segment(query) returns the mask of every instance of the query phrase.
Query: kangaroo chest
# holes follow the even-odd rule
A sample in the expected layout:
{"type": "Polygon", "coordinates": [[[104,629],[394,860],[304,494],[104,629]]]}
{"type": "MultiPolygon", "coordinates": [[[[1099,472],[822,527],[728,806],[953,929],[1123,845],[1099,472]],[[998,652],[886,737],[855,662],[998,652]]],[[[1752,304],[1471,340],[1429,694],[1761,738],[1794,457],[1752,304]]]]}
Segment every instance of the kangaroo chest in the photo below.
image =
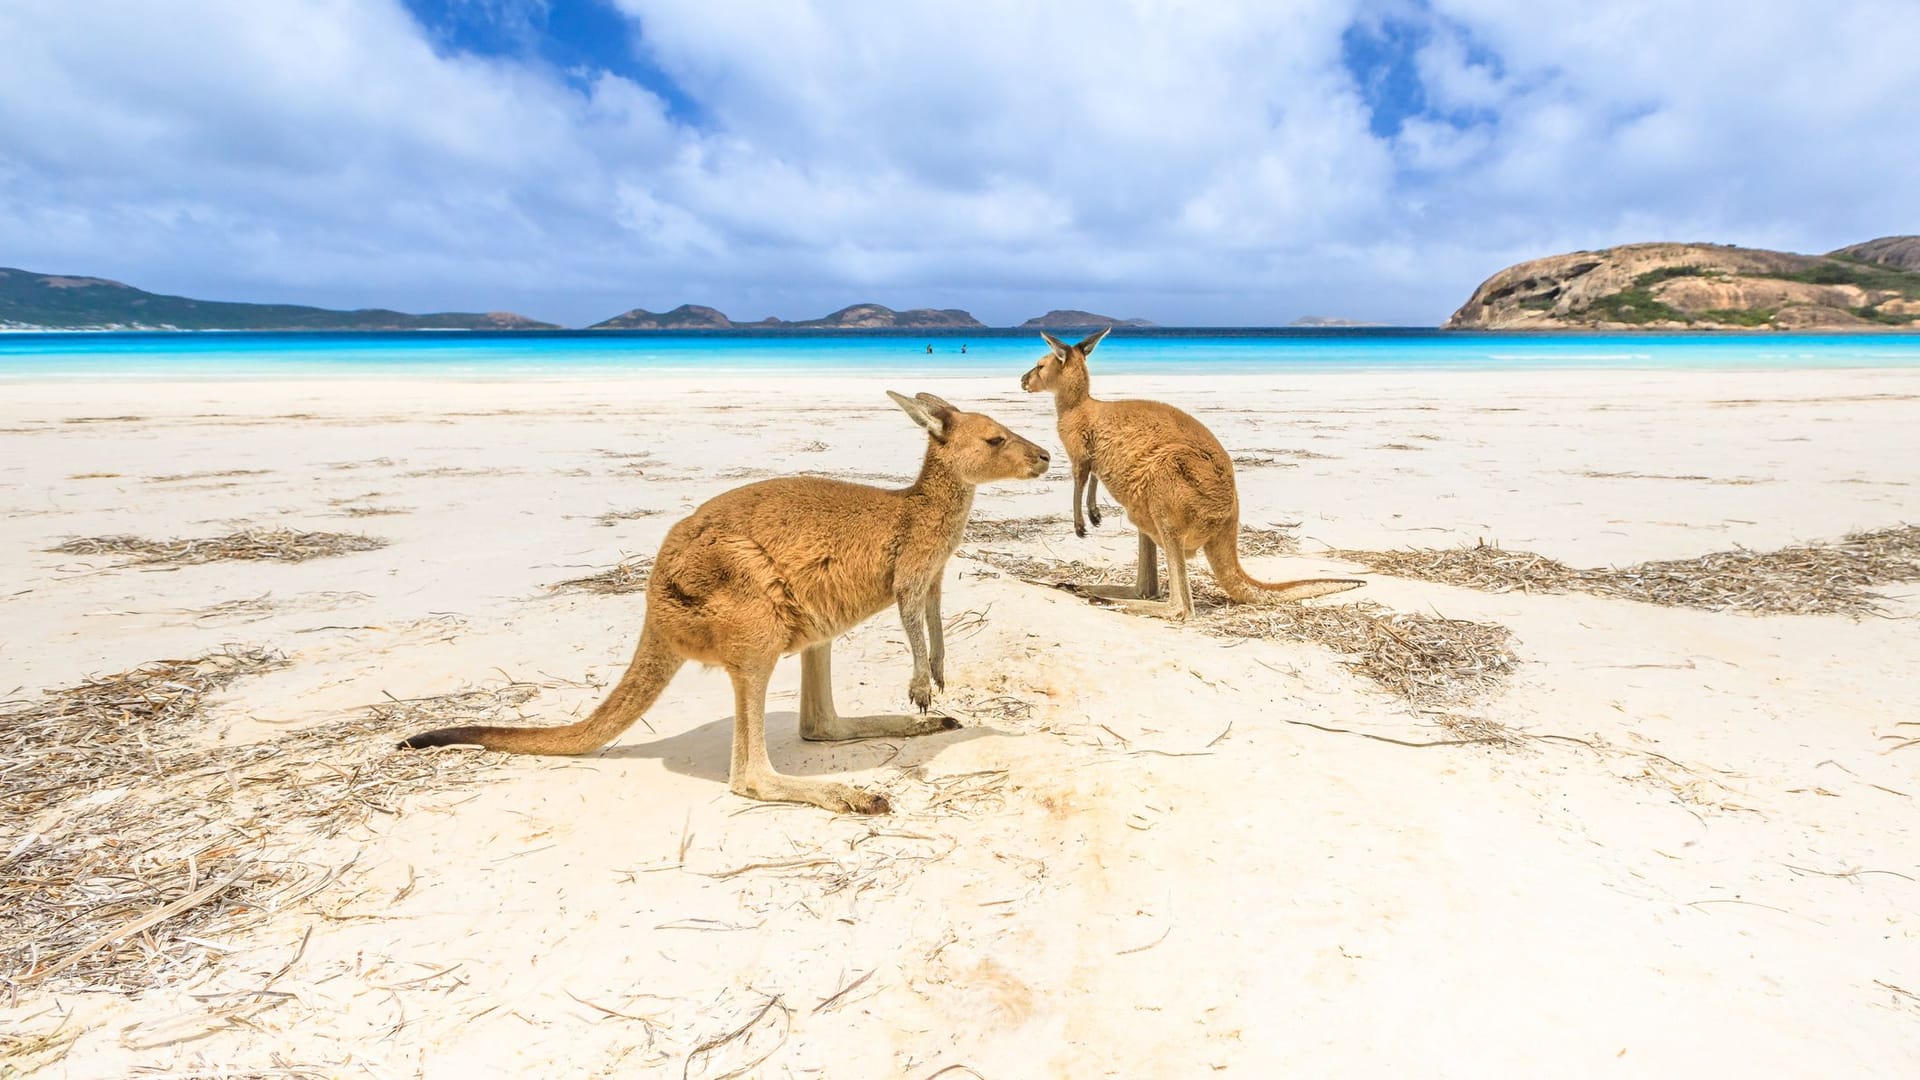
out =
{"type": "Polygon", "coordinates": [[[931,582],[932,577],[940,572],[962,540],[973,501],[973,493],[970,489],[956,503],[935,509],[924,516],[908,518],[898,538],[894,566],[894,587],[931,582]]]}
{"type": "Polygon", "coordinates": [[[1057,427],[1063,446],[1071,460],[1077,465],[1095,459],[1096,438],[1095,433],[1096,424],[1088,409],[1078,408],[1061,415],[1058,419],[1057,427]]]}

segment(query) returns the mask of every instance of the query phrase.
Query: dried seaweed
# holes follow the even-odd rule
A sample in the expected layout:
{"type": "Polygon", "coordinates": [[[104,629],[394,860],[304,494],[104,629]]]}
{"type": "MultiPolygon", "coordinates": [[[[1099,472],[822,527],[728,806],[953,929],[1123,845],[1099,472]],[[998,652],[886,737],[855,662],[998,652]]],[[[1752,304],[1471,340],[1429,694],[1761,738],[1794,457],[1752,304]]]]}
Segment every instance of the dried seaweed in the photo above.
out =
{"type": "Polygon", "coordinates": [[[387,540],[364,535],[279,529],[250,529],[219,537],[155,540],[128,535],[71,538],[48,550],[55,553],[88,556],[125,556],[121,565],[191,565],[230,560],[299,562],[379,549],[387,545],[387,540]]]}
{"type": "Polygon", "coordinates": [[[220,949],[210,938],[231,934],[322,889],[342,871],[291,860],[280,847],[283,831],[296,824],[305,835],[331,836],[394,810],[405,793],[463,783],[494,759],[491,754],[414,754],[393,749],[394,727],[427,716],[492,717],[516,706],[536,691],[525,684],[382,706],[354,719],[247,746],[222,746],[208,740],[210,700],[236,680],[282,667],[284,658],[266,650],[230,647],[194,659],[160,661],[0,706],[0,895],[0,981],[14,990],[56,981],[62,988],[130,992],[195,975],[217,962],[220,949]]]}
{"type": "MultiPolygon", "coordinates": [[[[962,543],[985,544],[1020,542],[1068,535],[1072,530],[1068,519],[1059,515],[1044,515],[1033,517],[1001,519],[975,517],[969,520],[962,543]]],[[[1298,541],[1288,530],[1296,526],[1274,527],[1243,526],[1240,531],[1239,552],[1242,556],[1253,557],[1292,554],[1298,551],[1298,541]]],[[[1109,514],[1116,520],[1123,520],[1118,507],[1103,507],[1102,514],[1109,514]]]]}
{"type": "Polygon", "coordinates": [[[603,527],[612,527],[621,522],[641,519],[658,515],[665,512],[657,509],[633,509],[618,511],[610,511],[597,515],[594,519],[597,524],[603,527]]]}
{"type": "Polygon", "coordinates": [[[1298,468],[1297,462],[1280,460],[1272,455],[1251,453],[1232,455],[1232,462],[1236,470],[1250,470],[1266,468],[1298,468]]]}
{"type": "Polygon", "coordinates": [[[405,472],[399,475],[406,478],[442,478],[496,476],[515,475],[522,471],[516,468],[500,467],[453,466],[440,466],[405,472]]]}
{"type": "Polygon", "coordinates": [[[1303,641],[1347,655],[1345,666],[1416,706],[1430,708],[1454,707],[1501,693],[1517,662],[1508,628],[1499,624],[1450,618],[1417,612],[1395,612],[1370,601],[1321,605],[1294,603],[1231,604],[1208,580],[1191,573],[1196,598],[1209,604],[1195,613],[1198,627],[1219,636],[1303,641]]]}
{"type": "Polygon", "coordinates": [[[1289,448],[1260,447],[1248,449],[1247,453],[1293,458],[1297,460],[1336,460],[1335,456],[1301,448],[1289,448]]]}
{"type": "Polygon", "coordinates": [[[1573,474],[1592,479],[1645,479],[1702,482],[1715,485],[1746,486],[1771,482],[1768,478],[1747,477],[1717,478],[1699,474],[1658,474],[1628,471],[1600,471],[1588,470],[1573,474]]]}
{"type": "Polygon", "coordinates": [[[1681,560],[1652,561],[1621,568],[1575,568],[1542,555],[1484,544],[1453,549],[1410,549],[1391,551],[1335,551],[1328,554],[1362,564],[1373,572],[1467,587],[1492,592],[1585,592],[1660,605],[1766,614],[1844,614],[1859,618],[1877,611],[1881,597],[1870,590],[1875,586],[1920,579],[1920,525],[1852,533],[1837,541],[1793,546],[1769,552],[1738,549],[1681,560]]]}
{"type": "Polygon", "coordinates": [[[152,483],[172,483],[196,480],[215,479],[262,475],[268,474],[271,470],[259,469],[226,469],[177,474],[160,475],[145,477],[146,481],[152,483]]]}
{"type": "MultiPolygon", "coordinates": [[[[1347,656],[1346,666],[1419,707],[1436,708],[1459,705],[1500,693],[1517,662],[1509,629],[1502,625],[1414,613],[1397,613],[1369,601],[1315,606],[1297,603],[1232,604],[1201,566],[1189,566],[1189,579],[1197,603],[1194,625],[1208,633],[1229,637],[1291,640],[1320,645],[1347,656]]],[[[1133,567],[1094,568],[1084,564],[985,550],[968,554],[1010,575],[1040,584],[1071,587],[1131,580],[1133,567]]]]}
{"type": "Polygon", "coordinates": [[[1071,524],[1065,517],[1058,515],[1044,515],[1031,517],[1003,519],[972,517],[967,523],[963,539],[964,543],[995,543],[1027,541],[1049,536],[1063,536],[1071,533],[1071,524]]]}
{"type": "Polygon", "coordinates": [[[1263,528],[1242,525],[1238,540],[1238,553],[1243,557],[1263,557],[1295,554],[1300,550],[1298,541],[1288,529],[1294,526],[1263,528]]]}
{"type": "Polygon", "coordinates": [[[1066,560],[988,549],[965,549],[958,552],[960,556],[978,561],[1006,574],[1034,583],[1066,588],[1102,584],[1114,584],[1132,580],[1135,567],[1113,565],[1095,566],[1079,560],[1066,560]]]}
{"type": "Polygon", "coordinates": [[[356,518],[405,515],[411,513],[411,509],[398,507],[389,507],[370,505],[344,506],[334,512],[338,515],[356,518]]]}
{"type": "Polygon", "coordinates": [[[548,587],[551,591],[581,591],[606,595],[644,592],[648,585],[654,558],[647,556],[635,556],[605,570],[581,577],[558,582],[548,587]]]}

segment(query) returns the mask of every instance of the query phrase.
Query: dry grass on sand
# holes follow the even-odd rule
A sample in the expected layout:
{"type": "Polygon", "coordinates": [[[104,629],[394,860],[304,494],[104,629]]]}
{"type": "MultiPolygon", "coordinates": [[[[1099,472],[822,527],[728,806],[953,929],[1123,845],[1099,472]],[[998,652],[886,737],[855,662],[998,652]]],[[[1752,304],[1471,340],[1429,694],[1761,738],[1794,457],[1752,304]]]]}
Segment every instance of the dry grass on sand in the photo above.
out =
{"type": "Polygon", "coordinates": [[[0,985],[15,996],[32,987],[129,992],[198,976],[219,962],[218,940],[326,888],[350,866],[350,853],[332,867],[291,860],[287,852],[354,828],[376,813],[391,814],[407,794],[470,783],[496,756],[472,753],[422,754],[395,750],[395,734],[443,721],[492,722],[511,718],[539,689],[526,683],[379,705],[352,719],[249,745],[223,746],[210,738],[209,706],[234,681],[285,666],[282,657],[266,650],[230,647],[191,659],[158,661],[23,700],[0,703],[0,906],[0,985]]]}
{"type": "Polygon", "coordinates": [[[1542,555],[1481,544],[1471,548],[1380,551],[1342,550],[1327,554],[1361,564],[1372,572],[1497,592],[1561,593],[1579,591],[1661,605],[1766,614],[1844,614],[1857,618],[1877,612],[1880,598],[1871,588],[1890,583],[1920,580],[1920,526],[1909,525],[1850,534],[1837,541],[1793,546],[1766,553],[1739,549],[1682,560],[1652,561],[1622,568],[1575,568],[1542,555]]]}
{"type": "MultiPolygon", "coordinates": [[[[1347,656],[1346,666],[1417,707],[1435,709],[1461,705],[1498,694],[1516,663],[1509,630],[1504,626],[1417,613],[1394,612],[1369,601],[1318,605],[1294,603],[1231,604],[1200,565],[1189,568],[1196,604],[1195,625],[1206,632],[1227,637],[1291,640],[1319,645],[1347,656]]],[[[1021,580],[1076,591],[1083,586],[1131,580],[1134,566],[1104,567],[982,548],[964,553],[1021,580]]],[[[1241,552],[1247,555],[1286,554],[1298,547],[1286,531],[1242,529],[1241,552]]]]}
{"type": "MultiPolygon", "coordinates": [[[[1061,515],[1043,515],[1034,517],[1001,519],[974,517],[969,520],[963,539],[965,544],[988,544],[1029,541],[1072,535],[1071,521],[1061,515]]],[[[1299,543],[1288,530],[1296,524],[1277,527],[1242,526],[1239,539],[1239,553],[1246,558],[1295,553],[1299,543]]],[[[1101,507],[1102,516],[1124,522],[1124,516],[1118,507],[1108,504],[1101,507]]]]}
{"type": "Polygon", "coordinates": [[[55,553],[85,556],[120,556],[124,561],[119,565],[191,565],[222,561],[253,561],[262,560],[299,562],[385,548],[386,540],[365,535],[280,529],[249,529],[218,537],[155,540],[128,535],[71,538],[48,550],[55,553]]]}
{"type": "Polygon", "coordinates": [[[1286,603],[1232,604],[1210,581],[1193,572],[1196,599],[1210,604],[1196,613],[1197,624],[1208,633],[1229,637],[1290,640],[1319,645],[1344,655],[1346,667],[1421,709],[1434,709],[1463,705],[1495,696],[1503,690],[1517,660],[1511,644],[1512,632],[1503,625],[1414,612],[1395,612],[1371,601],[1326,604],[1286,603]]]}
{"type": "Polygon", "coordinates": [[[556,583],[547,587],[552,591],[579,591],[607,595],[645,592],[649,581],[653,562],[652,556],[635,556],[605,570],[556,583]]]}

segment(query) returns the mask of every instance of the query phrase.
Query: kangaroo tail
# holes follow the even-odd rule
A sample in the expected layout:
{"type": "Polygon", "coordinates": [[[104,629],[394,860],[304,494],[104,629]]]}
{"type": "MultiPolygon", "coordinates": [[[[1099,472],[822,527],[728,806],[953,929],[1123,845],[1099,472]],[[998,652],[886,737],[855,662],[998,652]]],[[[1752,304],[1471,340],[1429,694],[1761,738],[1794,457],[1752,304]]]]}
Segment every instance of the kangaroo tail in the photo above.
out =
{"type": "Polygon", "coordinates": [[[1240,564],[1237,548],[1238,538],[1238,517],[1204,546],[1204,550],[1217,585],[1235,602],[1249,603],[1257,600],[1261,592],[1275,595],[1280,600],[1297,601],[1347,591],[1365,585],[1363,580],[1330,578],[1302,579],[1283,582],[1266,582],[1249,576],[1240,564]]]}
{"type": "Polygon", "coordinates": [[[432,730],[411,736],[400,743],[401,748],[418,749],[451,745],[478,745],[489,750],[529,754],[564,755],[585,754],[602,747],[631,726],[652,705],[684,661],[649,629],[644,629],[633,659],[624,675],[605,700],[585,719],[566,725],[543,727],[466,726],[432,730]]]}

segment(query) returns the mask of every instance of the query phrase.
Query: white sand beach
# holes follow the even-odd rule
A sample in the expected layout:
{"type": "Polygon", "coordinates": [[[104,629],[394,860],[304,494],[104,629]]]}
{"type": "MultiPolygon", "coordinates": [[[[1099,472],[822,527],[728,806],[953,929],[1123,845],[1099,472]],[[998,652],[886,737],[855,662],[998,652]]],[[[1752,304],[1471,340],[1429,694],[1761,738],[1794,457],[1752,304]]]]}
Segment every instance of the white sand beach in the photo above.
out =
{"type": "MultiPolygon", "coordinates": [[[[644,596],[551,588],[653,551],[672,522],[708,497],[748,480],[809,469],[884,484],[912,478],[925,438],[881,392],[927,390],[992,416],[1056,452],[1047,477],[981,489],[975,521],[1059,517],[1032,534],[965,543],[945,580],[949,685],[937,702],[965,727],[923,739],[804,745],[793,728],[798,660],[781,664],[768,709],[774,763],[801,775],[843,774],[887,793],[895,814],[865,819],[736,799],[725,788],[732,696],[724,673],[686,668],[640,724],[600,754],[569,760],[435,750],[447,766],[341,813],[258,809],[208,859],[261,859],[306,884],[167,945],[164,920],[103,946],[142,972],[120,993],[86,960],[0,996],[0,1075],[324,1076],[1057,1077],[1904,1075],[1920,1069],[1920,751],[1920,585],[1885,584],[1878,615],[1743,614],[1582,593],[1496,592],[1377,574],[1324,552],[1494,544],[1590,568],[1779,547],[1920,521],[1920,370],[1737,373],[1545,372],[1097,378],[1095,394],[1167,399],[1203,419],[1239,457],[1243,523],[1291,531],[1300,550],[1245,559],[1264,578],[1359,573],[1367,587],[1313,605],[1357,603],[1505,626],[1517,661],[1503,688],[1444,708],[1416,708],[1313,642],[1231,636],[1121,613],[1004,572],[982,553],[1129,568],[1135,540],[1120,513],[1076,540],[1050,402],[1005,379],[708,378],[659,380],[10,383],[0,393],[0,697],[31,701],[89,678],[235,646],[283,653],[287,663],[219,689],[187,729],[213,808],[227,756],[353,719],[341,769],[380,759],[420,722],[367,723],[371,706],[482,689],[532,724],[581,716],[623,670],[643,620],[644,596]],[[70,537],[215,538],[249,527],[367,534],[386,547],[307,561],[129,565],[124,557],[49,552],[70,537]]],[[[883,612],[836,647],[837,696],[845,712],[904,709],[910,662],[896,619],[883,612]]],[[[18,868],[55,820],[15,811],[0,844],[11,897],[34,888],[18,868]]],[[[87,795],[102,811],[159,795],[133,777],[87,795]]],[[[157,912],[185,885],[127,909],[157,912]]]]}

